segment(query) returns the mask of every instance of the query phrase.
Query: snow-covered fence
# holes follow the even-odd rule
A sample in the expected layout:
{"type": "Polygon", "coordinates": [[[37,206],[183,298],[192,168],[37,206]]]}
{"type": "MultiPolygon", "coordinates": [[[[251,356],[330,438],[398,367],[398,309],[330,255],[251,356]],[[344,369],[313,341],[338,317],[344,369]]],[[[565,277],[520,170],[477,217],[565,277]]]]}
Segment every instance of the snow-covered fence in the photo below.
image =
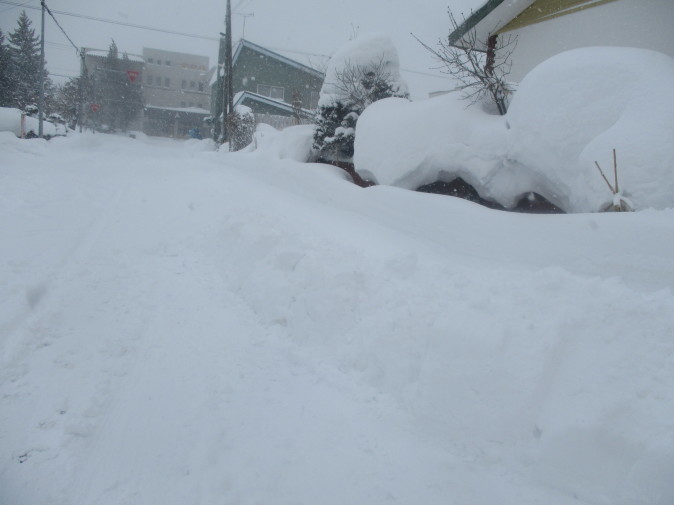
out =
{"type": "Polygon", "coordinates": [[[274,127],[275,128],[281,130],[287,127],[299,124],[311,124],[314,122],[309,119],[300,119],[298,124],[296,117],[292,117],[277,115],[256,113],[255,118],[256,124],[264,123],[274,127]]]}

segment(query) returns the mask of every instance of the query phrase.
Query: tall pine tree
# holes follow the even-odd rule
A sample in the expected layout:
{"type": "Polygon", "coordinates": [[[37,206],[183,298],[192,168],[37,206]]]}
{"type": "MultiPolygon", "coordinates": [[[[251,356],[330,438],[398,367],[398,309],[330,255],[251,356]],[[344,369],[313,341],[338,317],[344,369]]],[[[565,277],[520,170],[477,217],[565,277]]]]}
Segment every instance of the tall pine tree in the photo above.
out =
{"type": "Polygon", "coordinates": [[[100,116],[102,124],[111,131],[126,130],[131,122],[136,118],[143,106],[140,83],[131,83],[127,71],[130,66],[129,57],[125,54],[121,59],[116,44],[113,40],[102,66],[96,69],[95,82],[95,100],[102,105],[100,116]]]}
{"type": "Polygon", "coordinates": [[[14,89],[13,78],[13,73],[11,55],[9,46],[6,44],[4,35],[0,29],[0,107],[13,106],[12,93],[14,89]]]}
{"type": "MultiPolygon", "coordinates": [[[[17,28],[9,34],[9,46],[12,63],[10,67],[10,73],[12,77],[12,105],[23,110],[27,105],[35,105],[39,102],[41,61],[40,52],[40,40],[33,29],[32,24],[24,10],[18,20],[17,28]]],[[[48,94],[53,87],[45,69],[45,93],[48,94]]]]}

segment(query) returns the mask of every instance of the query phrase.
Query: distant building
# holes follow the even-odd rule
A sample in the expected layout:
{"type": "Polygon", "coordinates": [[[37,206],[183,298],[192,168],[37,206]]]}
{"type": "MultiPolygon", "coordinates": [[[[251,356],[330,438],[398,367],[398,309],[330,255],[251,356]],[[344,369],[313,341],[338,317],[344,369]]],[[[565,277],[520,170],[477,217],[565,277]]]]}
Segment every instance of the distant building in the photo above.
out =
{"type": "MultiPolygon", "coordinates": [[[[125,78],[138,85],[142,84],[144,61],[141,56],[119,52],[118,70],[110,70],[106,65],[106,60],[108,56],[108,50],[103,50],[84,48],[84,66],[91,86],[89,98],[83,109],[84,123],[96,128],[105,127],[101,122],[100,118],[105,116],[105,108],[118,107],[114,100],[108,98],[105,92],[101,93],[106,74],[112,72],[123,74],[125,78]]],[[[136,117],[129,125],[129,130],[141,130],[143,123],[143,112],[142,107],[136,117]]]]}
{"type": "MultiPolygon", "coordinates": [[[[313,117],[313,112],[317,107],[318,99],[324,76],[322,72],[246,40],[241,39],[233,50],[233,89],[235,97],[235,105],[244,105],[251,108],[256,117],[256,121],[268,123],[278,127],[283,125],[285,119],[285,124],[292,124],[292,118],[298,116],[302,119],[309,119],[313,117]]],[[[217,95],[218,86],[217,79],[213,79],[212,88],[213,96],[217,95]]],[[[211,110],[215,115],[216,105],[216,98],[211,101],[211,110]]]]}
{"type": "Polygon", "coordinates": [[[176,137],[186,137],[191,128],[203,128],[203,121],[210,113],[211,103],[211,90],[209,84],[215,69],[209,67],[209,57],[150,48],[143,48],[143,58],[145,62],[145,70],[143,80],[145,107],[143,130],[146,134],[176,137]]]}

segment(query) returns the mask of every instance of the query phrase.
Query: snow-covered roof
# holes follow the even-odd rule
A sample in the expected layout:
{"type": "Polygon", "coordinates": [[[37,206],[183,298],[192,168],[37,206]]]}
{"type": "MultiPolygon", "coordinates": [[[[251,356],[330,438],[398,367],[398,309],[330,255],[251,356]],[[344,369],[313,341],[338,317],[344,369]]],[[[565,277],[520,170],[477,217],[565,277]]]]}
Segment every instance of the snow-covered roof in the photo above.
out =
{"type": "Polygon", "coordinates": [[[273,51],[244,39],[241,39],[238,43],[233,56],[233,64],[235,64],[244,47],[252,50],[279,61],[310,74],[318,78],[322,78],[323,74],[319,71],[315,69],[291,59],[273,51]]]}
{"type": "Polygon", "coordinates": [[[462,38],[472,30],[475,30],[478,43],[486,44],[487,40],[490,35],[495,33],[532,4],[536,0],[489,0],[476,10],[472,11],[470,16],[464,20],[456,19],[457,23],[460,23],[457,29],[449,34],[447,41],[449,45],[460,45],[462,38]]]}
{"type": "MultiPolygon", "coordinates": [[[[87,56],[92,56],[102,58],[106,58],[109,52],[108,50],[87,48],[84,48],[85,52],[87,56]]],[[[118,54],[121,59],[127,56],[129,60],[134,62],[145,63],[144,58],[140,55],[130,53],[126,53],[121,51],[118,54]]]]}
{"type": "Polygon", "coordinates": [[[170,107],[162,107],[158,106],[146,105],[145,109],[162,110],[174,112],[178,112],[207,115],[211,112],[203,108],[193,107],[184,107],[180,108],[170,107]]]}

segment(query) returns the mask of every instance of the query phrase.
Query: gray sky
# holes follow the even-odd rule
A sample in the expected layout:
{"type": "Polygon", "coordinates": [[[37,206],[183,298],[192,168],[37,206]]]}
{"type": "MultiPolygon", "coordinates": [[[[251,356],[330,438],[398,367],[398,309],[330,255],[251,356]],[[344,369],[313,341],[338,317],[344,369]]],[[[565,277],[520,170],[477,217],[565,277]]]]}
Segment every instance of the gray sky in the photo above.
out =
{"type": "MultiPolygon", "coordinates": [[[[431,91],[448,88],[449,84],[434,67],[435,63],[427,52],[411,37],[410,31],[431,44],[448,33],[447,7],[451,6],[455,12],[468,14],[470,8],[481,5],[483,0],[425,0],[416,4],[407,0],[334,0],[330,1],[304,0],[232,0],[233,16],[233,34],[235,41],[242,36],[245,21],[245,37],[251,41],[278,51],[301,62],[316,65],[321,63],[321,57],[303,54],[329,55],[350,39],[354,33],[385,32],[391,36],[399,51],[403,77],[407,82],[414,97],[421,98],[431,91]],[[254,14],[245,19],[241,14],[254,14]]],[[[224,30],[225,0],[204,0],[189,2],[158,0],[46,0],[50,9],[122,22],[217,38],[219,32],[224,30]]],[[[106,49],[113,37],[121,51],[139,54],[144,46],[209,56],[212,66],[217,60],[217,41],[186,37],[82,19],[55,13],[56,18],[77,46],[106,49]]],[[[76,75],[80,66],[74,50],[48,15],[45,34],[48,70],[53,74],[76,75]]],[[[13,30],[22,8],[0,3],[0,28],[6,33],[13,30]]],[[[22,3],[39,34],[40,12],[27,7],[39,7],[39,0],[13,0],[22,3]]],[[[55,80],[64,81],[62,77],[54,76],[55,80]]]]}

